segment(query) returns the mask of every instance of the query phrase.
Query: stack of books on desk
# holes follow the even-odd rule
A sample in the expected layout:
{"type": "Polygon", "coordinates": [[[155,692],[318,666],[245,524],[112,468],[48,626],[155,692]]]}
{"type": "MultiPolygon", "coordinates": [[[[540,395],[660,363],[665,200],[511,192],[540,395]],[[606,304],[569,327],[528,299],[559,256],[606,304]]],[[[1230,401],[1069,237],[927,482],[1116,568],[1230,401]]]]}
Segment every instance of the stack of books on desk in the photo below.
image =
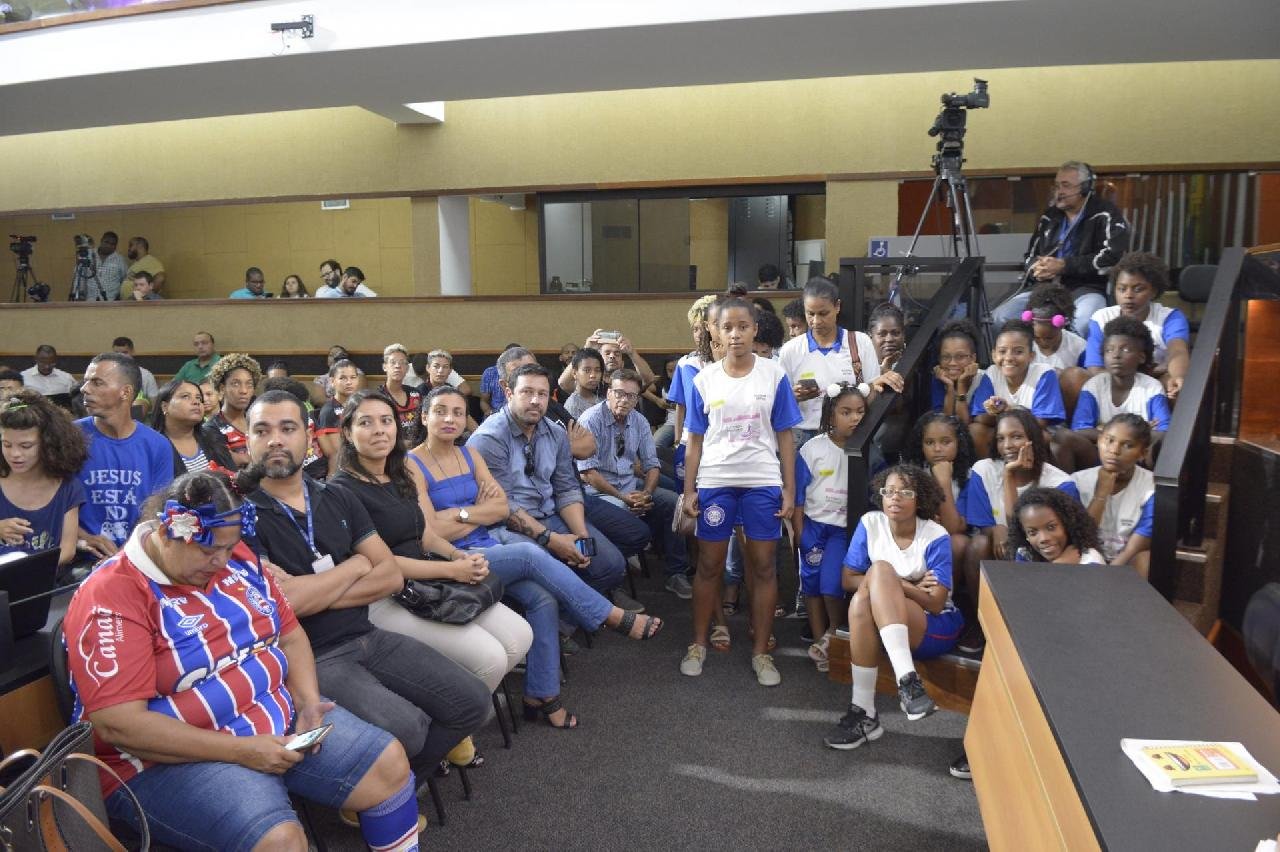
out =
{"type": "Polygon", "coordinates": [[[1157,791],[1165,792],[1178,791],[1220,798],[1255,800],[1257,794],[1280,794],[1280,784],[1272,773],[1257,763],[1241,743],[1170,740],[1147,740],[1126,738],[1121,740],[1121,748],[1157,791]]]}

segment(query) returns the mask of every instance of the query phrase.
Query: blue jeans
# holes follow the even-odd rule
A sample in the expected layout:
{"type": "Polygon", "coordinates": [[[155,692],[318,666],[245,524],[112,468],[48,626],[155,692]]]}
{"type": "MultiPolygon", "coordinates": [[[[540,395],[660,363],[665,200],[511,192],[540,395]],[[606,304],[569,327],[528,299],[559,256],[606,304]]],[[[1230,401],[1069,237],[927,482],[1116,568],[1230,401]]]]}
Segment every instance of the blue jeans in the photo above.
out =
{"type": "Polygon", "coordinates": [[[518,543],[494,546],[481,550],[489,562],[489,569],[505,583],[507,594],[520,603],[533,632],[533,642],[527,654],[525,695],[542,699],[558,696],[560,680],[559,615],[561,609],[568,613],[589,633],[603,625],[613,605],[588,585],[571,569],[535,543],[525,540],[518,543]]]}
{"type": "MultiPolygon", "coordinates": [[[[655,490],[653,497],[654,508],[645,515],[639,516],[648,526],[650,535],[654,541],[662,541],[664,553],[664,574],[668,577],[687,574],[689,568],[686,542],[683,536],[672,531],[672,522],[678,497],[673,491],[660,487],[655,490]]],[[[630,512],[621,501],[614,497],[601,495],[601,499],[630,512]]]]}
{"type": "Polygon", "coordinates": [[[599,529],[620,552],[625,559],[641,554],[649,543],[651,535],[649,526],[627,509],[606,500],[597,494],[585,494],[584,506],[587,522],[599,529]]]}
{"type": "MultiPolygon", "coordinates": [[[[1089,331],[1089,324],[1094,313],[1107,305],[1107,299],[1104,294],[1093,291],[1082,291],[1075,299],[1075,311],[1072,327],[1077,334],[1087,339],[1089,331]]],[[[1029,302],[1030,292],[1019,294],[992,311],[993,322],[996,330],[1007,320],[1021,317],[1029,302]]]]}
{"type": "Polygon", "coordinates": [[[432,648],[403,634],[376,629],[316,656],[315,664],[320,690],[356,716],[391,733],[399,740],[412,763],[435,766],[452,748],[486,722],[491,712],[491,695],[485,683],[457,663],[432,648]]]}
{"type": "MultiPolygon", "coordinates": [[[[597,553],[583,572],[578,572],[587,585],[604,595],[621,585],[625,574],[625,558],[603,532],[588,520],[587,531],[596,543],[597,553]]],[[[500,526],[490,528],[491,535],[503,544],[530,543],[536,545],[530,538],[500,526]]],[[[553,515],[539,520],[553,532],[573,535],[559,515],[553,515]]]]}
{"type": "MultiPolygon", "coordinates": [[[[339,706],[326,714],[325,721],[334,725],[319,752],[309,755],[280,776],[253,770],[235,763],[203,762],[152,765],[127,783],[142,804],[154,842],[183,849],[200,850],[251,849],[276,825],[297,819],[289,799],[290,792],[327,807],[339,808],[393,739],[390,734],[358,718],[339,706]]],[[[105,799],[108,814],[138,830],[136,812],[123,791],[117,790],[105,799]]]]}

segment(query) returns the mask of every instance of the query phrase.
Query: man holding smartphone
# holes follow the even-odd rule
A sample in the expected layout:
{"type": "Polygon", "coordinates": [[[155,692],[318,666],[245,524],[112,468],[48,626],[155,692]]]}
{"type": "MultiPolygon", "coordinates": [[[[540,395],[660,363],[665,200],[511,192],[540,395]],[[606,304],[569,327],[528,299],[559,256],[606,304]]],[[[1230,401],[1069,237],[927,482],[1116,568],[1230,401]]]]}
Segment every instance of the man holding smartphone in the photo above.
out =
{"type": "Polygon", "coordinates": [[[648,421],[635,409],[643,386],[640,377],[634,370],[620,369],[611,374],[605,400],[584,412],[580,423],[594,434],[597,450],[593,457],[578,462],[578,468],[586,483],[588,492],[629,510],[648,524],[653,541],[663,541],[667,577],[666,589],[686,601],[692,597],[692,587],[687,576],[688,562],[685,538],[672,530],[672,520],[677,500],[675,492],[658,487],[660,467],[648,421]],[[637,466],[643,473],[643,483],[636,474],[637,466]]]}
{"type": "MultiPolygon", "coordinates": [[[[643,384],[642,391],[653,386],[656,378],[649,364],[634,348],[630,340],[619,331],[596,329],[587,339],[582,348],[590,348],[599,351],[604,361],[604,375],[609,376],[614,372],[627,366],[626,361],[630,360],[632,368],[638,373],[643,384]]],[[[559,387],[567,393],[572,393],[575,388],[573,373],[571,365],[566,365],[558,380],[559,387]]]]}

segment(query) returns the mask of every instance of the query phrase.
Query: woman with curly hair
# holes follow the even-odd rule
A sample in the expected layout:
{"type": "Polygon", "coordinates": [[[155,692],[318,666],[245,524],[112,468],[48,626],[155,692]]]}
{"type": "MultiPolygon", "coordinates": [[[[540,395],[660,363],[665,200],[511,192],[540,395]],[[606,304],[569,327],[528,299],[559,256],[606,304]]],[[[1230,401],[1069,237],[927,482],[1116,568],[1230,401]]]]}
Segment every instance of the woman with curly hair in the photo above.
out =
{"type": "Polygon", "coordinates": [[[87,499],[78,474],[87,459],[87,446],[83,433],[63,411],[38,392],[21,389],[0,407],[0,560],[13,553],[24,555],[56,547],[60,549],[59,564],[64,566],[74,560],[78,538],[79,508],[87,499]]]}
{"type": "Polygon", "coordinates": [[[210,371],[209,378],[221,400],[221,409],[207,420],[201,428],[206,437],[215,448],[216,463],[232,472],[249,465],[247,411],[254,398],[256,388],[263,375],[259,363],[246,353],[232,353],[224,356],[210,371]]]}
{"type": "Polygon", "coordinates": [[[1058,489],[1036,487],[1029,489],[1020,496],[1015,504],[1010,527],[1010,547],[1014,550],[1016,561],[1049,562],[1060,564],[1107,564],[1098,549],[1101,545],[1097,524],[1080,503],[1058,489]]]}
{"type": "Polygon", "coordinates": [[[900,705],[909,720],[920,719],[936,710],[915,669],[914,659],[927,659],[946,653],[954,646],[963,626],[963,617],[951,600],[952,562],[948,533],[933,520],[944,497],[932,474],[914,465],[898,465],[878,474],[873,483],[872,500],[877,509],[864,514],[855,531],[844,561],[843,588],[854,593],[848,612],[853,681],[851,706],[825,738],[826,746],[844,751],[883,736],[874,702],[880,646],[884,648],[894,670],[900,705]]]}

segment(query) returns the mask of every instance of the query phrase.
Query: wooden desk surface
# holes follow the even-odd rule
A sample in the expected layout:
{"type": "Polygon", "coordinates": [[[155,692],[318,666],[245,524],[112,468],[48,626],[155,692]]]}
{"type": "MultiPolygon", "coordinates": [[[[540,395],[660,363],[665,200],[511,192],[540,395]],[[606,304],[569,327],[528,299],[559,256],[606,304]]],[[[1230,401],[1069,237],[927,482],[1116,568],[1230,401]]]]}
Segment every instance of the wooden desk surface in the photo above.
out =
{"type": "Polygon", "coordinates": [[[1219,800],[1188,794],[1155,792],[1119,748],[1121,737],[1240,741],[1267,769],[1280,774],[1280,715],[1152,587],[1129,569],[985,562],[982,567],[984,588],[998,608],[1103,849],[1252,850],[1258,841],[1280,833],[1280,797],[1260,796],[1256,802],[1219,800]]]}

